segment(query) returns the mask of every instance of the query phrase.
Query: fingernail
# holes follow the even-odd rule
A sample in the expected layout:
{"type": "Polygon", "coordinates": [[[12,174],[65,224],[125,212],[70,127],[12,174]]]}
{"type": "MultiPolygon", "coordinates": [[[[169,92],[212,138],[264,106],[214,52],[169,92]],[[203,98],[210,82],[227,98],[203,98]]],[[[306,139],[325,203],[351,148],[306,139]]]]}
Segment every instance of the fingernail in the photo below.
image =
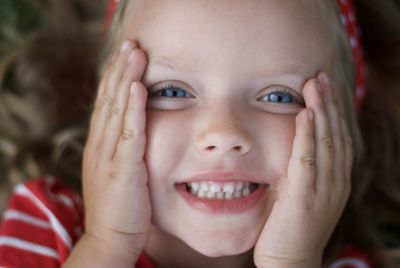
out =
{"type": "Polygon", "coordinates": [[[312,109],[308,109],[308,116],[310,121],[313,121],[314,115],[314,113],[312,109]]]}
{"type": "Polygon", "coordinates": [[[121,47],[120,51],[123,52],[127,51],[130,46],[131,45],[129,41],[124,41],[121,46],[121,47]]]}
{"type": "Polygon", "coordinates": [[[322,73],[320,76],[321,81],[326,85],[330,85],[330,80],[327,74],[326,73],[322,73]]]}
{"type": "Polygon", "coordinates": [[[130,87],[130,95],[134,95],[136,93],[137,87],[137,83],[135,82],[133,82],[130,87]]]}

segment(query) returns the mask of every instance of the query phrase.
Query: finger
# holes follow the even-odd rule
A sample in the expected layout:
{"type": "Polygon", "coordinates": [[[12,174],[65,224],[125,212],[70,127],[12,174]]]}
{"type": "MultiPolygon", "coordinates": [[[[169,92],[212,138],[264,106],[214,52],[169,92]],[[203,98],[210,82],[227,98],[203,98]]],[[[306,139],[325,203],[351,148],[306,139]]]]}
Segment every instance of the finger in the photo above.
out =
{"type": "Polygon", "coordinates": [[[333,176],[332,185],[339,190],[343,188],[343,184],[345,175],[345,147],[340,112],[339,112],[337,100],[333,93],[328,76],[324,73],[321,73],[317,76],[321,83],[323,93],[323,97],[325,104],[327,113],[329,120],[328,120],[330,127],[333,144],[333,176]]]}
{"type": "Polygon", "coordinates": [[[107,131],[104,136],[102,155],[105,159],[111,160],[115,153],[123,128],[124,120],[129,98],[130,87],[133,81],[140,81],[144,73],[147,61],[144,52],[136,47],[128,56],[129,63],[126,67],[121,77],[115,98],[114,107],[109,114],[109,118],[107,122],[107,131]]]}
{"type": "Polygon", "coordinates": [[[121,46],[120,50],[116,54],[114,59],[109,65],[104,75],[100,84],[98,95],[96,100],[95,109],[92,116],[90,128],[91,135],[89,136],[96,145],[100,143],[104,134],[104,131],[108,117],[110,111],[114,105],[115,92],[118,85],[118,80],[127,63],[127,54],[129,53],[130,49],[137,46],[135,43],[127,43],[125,42],[121,46]]]}
{"type": "Polygon", "coordinates": [[[141,82],[134,82],[131,86],[132,93],[130,94],[127,108],[124,119],[122,130],[118,140],[117,150],[114,156],[114,160],[120,163],[127,159],[130,161],[124,161],[130,165],[141,162],[144,156],[146,141],[145,131],[146,119],[147,90],[141,82]]]}
{"type": "Polygon", "coordinates": [[[288,176],[285,180],[281,190],[298,200],[310,196],[310,193],[315,193],[315,149],[313,113],[312,109],[304,109],[296,116],[296,134],[293,142],[292,153],[288,167],[288,176]]]}
{"type": "Polygon", "coordinates": [[[103,78],[100,82],[98,89],[97,95],[95,100],[93,112],[92,112],[90,120],[88,137],[87,142],[91,144],[95,144],[99,139],[98,138],[96,139],[99,130],[98,127],[99,124],[97,124],[99,113],[98,111],[101,109],[102,104],[100,100],[101,97],[105,90],[105,82],[103,78]]]}
{"type": "Polygon", "coordinates": [[[315,118],[314,122],[315,122],[316,168],[316,192],[326,193],[331,189],[332,181],[332,173],[333,165],[332,167],[333,155],[333,143],[330,132],[329,120],[325,110],[323,99],[322,100],[321,85],[317,79],[311,79],[306,85],[304,89],[304,94],[306,106],[314,111],[315,118]],[[313,86],[306,86],[310,83],[313,86]]]}

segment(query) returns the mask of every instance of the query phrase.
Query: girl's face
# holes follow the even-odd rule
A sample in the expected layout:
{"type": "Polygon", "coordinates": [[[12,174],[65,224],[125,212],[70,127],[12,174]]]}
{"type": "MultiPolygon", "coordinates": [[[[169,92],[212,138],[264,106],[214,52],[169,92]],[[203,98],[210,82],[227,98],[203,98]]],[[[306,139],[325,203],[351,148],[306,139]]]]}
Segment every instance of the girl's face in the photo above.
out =
{"type": "Polygon", "coordinates": [[[332,71],[331,63],[333,52],[332,41],[319,10],[319,1],[305,0],[255,0],[249,1],[229,0],[129,1],[124,22],[124,37],[137,40],[141,48],[147,53],[149,62],[143,81],[149,92],[147,116],[147,148],[145,158],[148,167],[154,226],[165,234],[163,239],[173,236],[178,238],[200,253],[209,256],[235,255],[247,251],[253,247],[277,197],[277,188],[281,179],[285,176],[295,131],[295,116],[303,107],[302,88],[306,80],[316,75],[319,70],[332,71]],[[213,172],[236,172],[240,174],[216,176],[213,172]],[[194,183],[191,177],[206,174],[194,183]],[[190,189],[196,194],[189,193],[190,189]]]}

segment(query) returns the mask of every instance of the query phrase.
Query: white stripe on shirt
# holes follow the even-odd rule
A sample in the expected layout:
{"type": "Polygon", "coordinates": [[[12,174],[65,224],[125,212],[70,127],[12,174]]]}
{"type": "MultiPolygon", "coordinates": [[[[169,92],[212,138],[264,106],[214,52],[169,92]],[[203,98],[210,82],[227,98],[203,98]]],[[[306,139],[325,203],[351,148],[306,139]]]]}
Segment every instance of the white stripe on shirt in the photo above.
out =
{"type": "Polygon", "coordinates": [[[6,236],[0,236],[0,246],[6,246],[19,249],[38,254],[53,258],[58,260],[59,259],[59,255],[58,254],[54,249],[37,244],[23,240],[17,238],[6,236]]]}
{"type": "Polygon", "coordinates": [[[72,199],[67,196],[64,194],[56,194],[51,191],[51,189],[55,183],[55,178],[52,176],[47,176],[45,182],[46,180],[46,188],[47,194],[48,194],[50,199],[60,202],[66,206],[71,209],[74,205],[72,199]]]}
{"type": "Polygon", "coordinates": [[[41,202],[39,198],[37,198],[35,194],[30,191],[24,184],[21,184],[17,186],[16,185],[15,194],[27,197],[46,215],[49,220],[53,230],[56,232],[63,241],[68,248],[69,249],[73,248],[72,247],[72,240],[68,233],[64,227],[51,211],[41,202]]]}
{"type": "Polygon", "coordinates": [[[40,228],[47,229],[51,229],[51,227],[50,223],[46,221],[30,215],[20,211],[16,210],[13,210],[9,209],[11,210],[6,210],[4,214],[4,221],[10,220],[14,220],[18,221],[35,226],[40,228]]]}
{"type": "Polygon", "coordinates": [[[353,258],[343,258],[341,259],[335,260],[333,264],[328,267],[331,268],[338,268],[342,267],[353,266],[356,268],[369,268],[369,266],[363,261],[359,259],[353,258]]]}

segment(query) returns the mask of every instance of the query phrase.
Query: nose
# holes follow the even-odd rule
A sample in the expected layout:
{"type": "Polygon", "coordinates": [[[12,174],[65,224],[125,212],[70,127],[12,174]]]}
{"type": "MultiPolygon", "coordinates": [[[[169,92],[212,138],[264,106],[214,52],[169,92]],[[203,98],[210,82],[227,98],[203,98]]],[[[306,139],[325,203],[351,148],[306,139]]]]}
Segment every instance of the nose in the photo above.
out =
{"type": "Polygon", "coordinates": [[[229,113],[219,114],[208,115],[210,120],[206,120],[207,123],[197,136],[196,141],[196,147],[202,154],[211,156],[236,155],[243,155],[249,152],[252,147],[252,142],[249,134],[243,127],[238,120],[235,120],[234,115],[228,112],[229,113]]]}

